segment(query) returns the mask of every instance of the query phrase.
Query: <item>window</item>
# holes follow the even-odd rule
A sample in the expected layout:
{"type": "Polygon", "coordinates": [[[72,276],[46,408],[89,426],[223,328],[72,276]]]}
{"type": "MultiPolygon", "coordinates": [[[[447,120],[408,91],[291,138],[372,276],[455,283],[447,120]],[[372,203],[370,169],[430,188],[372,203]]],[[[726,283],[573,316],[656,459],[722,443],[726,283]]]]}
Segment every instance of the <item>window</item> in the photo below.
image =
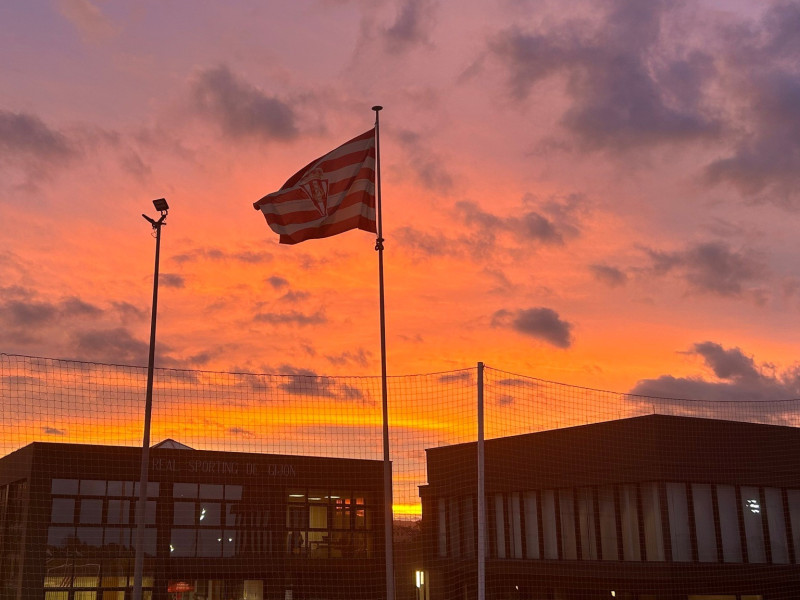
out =
{"type": "Polygon", "coordinates": [[[199,511],[197,519],[197,522],[200,527],[216,527],[221,525],[221,504],[217,502],[199,502],[199,511]]]}
{"type": "Polygon", "coordinates": [[[199,498],[206,500],[218,499],[221,500],[224,496],[224,486],[220,484],[209,484],[201,483],[199,486],[199,498]]]}
{"type": "Polygon", "coordinates": [[[464,499],[464,509],[461,514],[464,554],[470,558],[474,558],[476,547],[474,517],[474,499],[471,495],[464,499]]]}
{"type": "Polygon", "coordinates": [[[594,502],[594,490],[591,488],[580,488],[577,490],[578,504],[578,512],[581,552],[581,558],[584,560],[595,560],[599,558],[596,540],[596,532],[594,502]]]}
{"type": "Polygon", "coordinates": [[[664,561],[665,559],[660,496],[658,483],[646,483],[641,485],[641,494],[643,527],[645,540],[645,557],[647,561],[664,561]]]}
{"type": "Polygon", "coordinates": [[[173,524],[178,525],[182,525],[193,526],[195,523],[197,507],[196,502],[175,501],[173,505],[173,524]]]}
{"type": "Polygon", "coordinates": [[[222,532],[218,530],[210,530],[204,529],[197,532],[197,557],[220,557],[222,554],[222,532]]]}
{"type": "MultiPolygon", "coordinates": [[[[133,496],[137,490],[133,481],[112,481],[85,479],[52,479],[51,524],[47,532],[48,553],[55,559],[70,564],[81,557],[94,561],[95,566],[102,559],[121,559],[135,550],[135,517],[133,496]]],[[[150,526],[144,532],[144,551],[146,556],[156,556],[156,512],[157,500],[147,500],[145,512],[145,523],[150,526]]],[[[151,495],[157,496],[159,488],[157,481],[147,487],[151,495]]],[[[100,592],[87,590],[84,600],[100,592]]],[[[76,593],[71,600],[79,600],[76,593]]],[[[94,584],[87,587],[98,587],[94,584]]]]}
{"type": "Polygon", "coordinates": [[[620,486],[620,513],[624,560],[631,561],[641,561],[641,556],[639,530],[638,507],[638,491],[635,485],[630,484],[620,486]]]}
{"type": "Polygon", "coordinates": [[[752,563],[762,563],[766,562],[766,552],[764,540],[763,523],[763,505],[758,488],[743,486],[741,490],[742,509],[743,515],[748,561],[752,563]]]}
{"type": "MultiPolygon", "coordinates": [[[[133,560],[127,557],[121,558],[86,558],[74,557],[68,558],[56,557],[47,559],[45,565],[45,575],[43,580],[44,596],[45,600],[92,600],[124,600],[126,589],[133,585],[132,575],[134,568],[133,560]]],[[[145,572],[142,581],[144,599],[149,600],[152,596],[152,589],[154,581],[153,575],[145,572]]]]}
{"type": "MultiPolygon", "coordinates": [[[[156,521],[156,501],[147,500],[145,504],[144,516],[144,520],[146,525],[155,525],[156,521]]],[[[137,500],[135,503],[135,510],[139,511],[138,510],[140,502],[137,500]]]]}
{"type": "Polygon", "coordinates": [[[124,529],[106,528],[104,531],[104,545],[113,551],[115,549],[118,551],[122,551],[126,549],[132,548],[131,541],[131,529],[124,529]]]}
{"type": "Polygon", "coordinates": [[[198,483],[173,483],[173,498],[198,498],[198,483]]]}
{"type": "Polygon", "coordinates": [[[313,557],[328,557],[328,498],[323,492],[312,492],[309,495],[309,516],[307,542],[309,555],[313,557]]]}
{"type": "Polygon", "coordinates": [[[106,496],[106,480],[80,480],[80,495],[85,496],[106,496]]]}
{"type": "MultiPolygon", "coordinates": [[[[313,490],[289,490],[288,496],[285,537],[285,552],[291,556],[315,558],[341,558],[371,556],[373,551],[372,514],[373,507],[367,503],[367,495],[360,493],[330,492],[313,490]]],[[[440,552],[447,552],[447,519],[445,498],[438,499],[440,552]]],[[[225,537],[225,543],[234,543],[225,537]]]]}
{"type": "Polygon", "coordinates": [[[53,500],[51,512],[51,523],[74,523],[75,499],[73,498],[54,498],[53,500]]]}
{"type": "Polygon", "coordinates": [[[526,557],[530,559],[540,559],[537,496],[535,491],[526,491],[524,495],[525,537],[526,535],[526,557]]]}
{"type": "Polygon", "coordinates": [[[541,495],[542,509],[542,532],[544,544],[544,559],[558,559],[558,541],[556,525],[555,494],[554,490],[544,490],[541,495]]]}
{"type": "Polygon", "coordinates": [[[80,543],[93,548],[101,548],[103,541],[103,527],[78,527],[76,530],[76,536],[79,542],[80,543]]]}
{"type": "Polygon", "coordinates": [[[364,530],[371,529],[371,511],[367,511],[365,507],[365,498],[359,495],[355,495],[352,500],[355,508],[354,519],[354,527],[358,530],[364,530]]]}
{"type": "Polygon", "coordinates": [[[563,489],[558,492],[561,533],[562,551],[562,558],[570,560],[574,560],[578,558],[577,553],[576,530],[575,525],[575,507],[573,491],[570,489],[563,489]]]}
{"type": "Polygon", "coordinates": [[[130,513],[131,504],[130,500],[108,499],[107,521],[106,522],[110,524],[127,524],[131,522],[130,513]]]}
{"type": "Polygon", "coordinates": [[[792,533],[793,546],[795,550],[795,562],[800,564],[800,490],[787,490],[787,496],[790,521],[792,533]]]}
{"type": "MultiPolygon", "coordinates": [[[[157,482],[148,482],[147,489],[147,497],[158,497],[159,495],[160,484],[157,482]]],[[[138,481],[134,483],[134,490],[133,495],[137,497],[139,496],[140,483],[138,481]]]]}
{"type": "Polygon", "coordinates": [[[438,498],[438,555],[441,557],[447,557],[447,532],[446,509],[446,502],[444,498],[438,498]]]}
{"type": "Polygon", "coordinates": [[[241,500],[243,490],[243,486],[239,485],[225,485],[225,499],[230,501],[231,500],[241,500]]]}
{"type": "Polygon", "coordinates": [[[117,497],[121,496],[126,497],[133,495],[133,481],[108,481],[107,488],[107,496],[117,497]]]}
{"type": "Polygon", "coordinates": [[[742,549],[738,515],[737,510],[736,489],[731,485],[717,485],[717,497],[722,547],[723,561],[731,563],[742,563],[742,549]]]}
{"type": "Polygon", "coordinates": [[[699,562],[714,562],[718,561],[716,538],[716,527],[714,521],[714,515],[711,486],[707,484],[692,484],[692,499],[694,511],[698,558],[699,562]]]}
{"type": "MultiPolygon", "coordinates": [[[[188,557],[228,557],[258,554],[267,554],[273,551],[274,528],[270,527],[269,511],[258,504],[242,505],[243,486],[215,484],[182,482],[173,484],[172,527],[170,542],[170,556],[175,558],[188,557]]],[[[304,491],[294,491],[289,494],[288,501],[291,509],[287,513],[287,533],[281,532],[287,546],[286,550],[305,554],[308,548],[309,510],[309,495],[304,491]],[[293,522],[297,522],[296,535],[288,536],[293,522]]],[[[316,499],[327,504],[329,496],[316,499]]]]}
{"type": "Polygon", "coordinates": [[[78,493],[79,482],[75,479],[60,479],[56,478],[51,481],[51,494],[70,495],[77,495],[78,493]]]}
{"type": "Polygon", "coordinates": [[[460,515],[458,498],[452,497],[449,502],[449,506],[450,526],[448,530],[450,537],[450,551],[452,557],[460,557],[461,542],[460,529],[460,515]]]}
{"type": "Polygon", "coordinates": [[[766,507],[766,511],[772,562],[778,564],[789,564],[789,555],[787,538],[786,533],[786,526],[784,514],[782,493],[780,489],[772,488],[765,488],[764,492],[766,507]]]}
{"type": "Polygon", "coordinates": [[[689,533],[689,517],[685,483],[666,483],[667,504],[669,519],[670,538],[672,551],[672,560],[677,562],[692,561],[691,541],[689,533]]]}
{"type": "MultiPolygon", "coordinates": [[[[590,487],[552,489],[490,494],[487,499],[487,539],[489,555],[497,559],[600,560],[609,561],[688,562],[763,563],[788,564],[793,558],[800,564],[800,549],[793,555],[791,548],[800,548],[800,491],[721,484],[644,482],[590,487]]],[[[474,497],[437,499],[439,533],[438,548],[440,556],[475,557],[474,497]]]]}
{"type": "Polygon", "coordinates": [[[496,558],[502,559],[506,558],[506,541],[505,530],[504,507],[504,501],[503,494],[498,493],[494,495],[495,532],[496,546],[496,558]]]}
{"type": "Polygon", "coordinates": [[[237,542],[237,530],[224,530],[223,533],[222,545],[223,557],[231,557],[236,554],[237,542]]]}
{"type": "Polygon", "coordinates": [[[601,555],[603,560],[619,560],[616,523],[616,512],[614,496],[614,490],[612,486],[603,486],[598,489],[599,518],[600,524],[601,550],[601,555]]]}
{"type": "Polygon", "coordinates": [[[80,509],[79,522],[83,524],[97,524],[102,523],[103,499],[82,499],[80,502],[80,509]]]}
{"type": "Polygon", "coordinates": [[[75,527],[49,527],[48,532],[47,545],[49,550],[53,551],[57,551],[62,548],[66,547],[68,542],[75,538],[75,527]]]}
{"type": "Polygon", "coordinates": [[[189,557],[194,557],[196,553],[196,530],[192,529],[173,529],[171,533],[170,548],[170,557],[174,558],[189,557]]]}
{"type": "Polygon", "coordinates": [[[522,543],[522,529],[521,512],[520,493],[512,493],[510,496],[510,505],[509,509],[510,517],[509,522],[510,544],[511,558],[523,558],[522,543]]]}

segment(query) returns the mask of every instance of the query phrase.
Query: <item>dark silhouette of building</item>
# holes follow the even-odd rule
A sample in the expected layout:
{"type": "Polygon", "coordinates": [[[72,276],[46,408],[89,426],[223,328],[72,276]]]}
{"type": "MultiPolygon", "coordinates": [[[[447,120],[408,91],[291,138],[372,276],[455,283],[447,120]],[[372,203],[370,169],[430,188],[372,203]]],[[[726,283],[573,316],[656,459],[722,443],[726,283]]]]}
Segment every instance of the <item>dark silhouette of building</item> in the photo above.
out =
{"type": "MultiPolygon", "coordinates": [[[[170,440],[151,448],[145,537],[144,598],[150,600],[279,600],[374,598],[385,595],[383,520],[383,465],[381,461],[191,450],[170,440]]],[[[128,447],[43,443],[33,443],[0,459],[0,597],[5,600],[129,600],[133,586],[135,522],[141,449],[128,447]]]]}
{"type": "MultiPolygon", "coordinates": [[[[486,597],[490,599],[530,598],[599,599],[768,600],[800,596],[800,428],[674,416],[652,415],[485,441],[485,493],[487,513],[486,597]]],[[[427,449],[428,484],[421,487],[423,522],[426,599],[476,598],[477,508],[476,443],[427,449]]]]}

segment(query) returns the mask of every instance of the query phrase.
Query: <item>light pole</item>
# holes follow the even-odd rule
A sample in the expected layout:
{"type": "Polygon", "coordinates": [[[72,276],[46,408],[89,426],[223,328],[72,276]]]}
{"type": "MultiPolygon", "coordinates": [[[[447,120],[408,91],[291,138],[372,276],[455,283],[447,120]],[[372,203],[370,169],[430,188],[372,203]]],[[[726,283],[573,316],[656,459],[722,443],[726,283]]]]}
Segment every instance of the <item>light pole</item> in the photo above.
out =
{"type": "Polygon", "coordinates": [[[150,438],[150,428],[154,371],[158,285],[159,264],[161,229],[165,222],[169,207],[167,201],[163,198],[153,200],[154,207],[160,212],[160,217],[157,221],[143,214],[142,215],[152,226],[156,233],[156,241],[150,338],[146,396],[139,490],[139,498],[136,507],[136,520],[137,526],[136,533],[134,579],[133,600],[142,600],[142,588],[144,553],[145,523],[147,497],[150,438]]]}

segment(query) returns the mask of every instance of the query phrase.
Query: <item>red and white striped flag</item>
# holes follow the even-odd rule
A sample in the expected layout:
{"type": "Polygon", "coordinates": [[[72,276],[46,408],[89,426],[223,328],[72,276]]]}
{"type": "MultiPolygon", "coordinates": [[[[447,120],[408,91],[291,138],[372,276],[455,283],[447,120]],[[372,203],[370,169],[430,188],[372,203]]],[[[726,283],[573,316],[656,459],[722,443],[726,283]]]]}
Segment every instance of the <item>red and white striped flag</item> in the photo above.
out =
{"type": "Polygon", "coordinates": [[[271,229],[280,235],[280,243],[293,244],[309,239],[329,237],[355,228],[376,233],[375,188],[375,130],[371,129],[312,162],[294,175],[276,192],[269,194],[254,204],[254,208],[262,211],[271,229]]]}

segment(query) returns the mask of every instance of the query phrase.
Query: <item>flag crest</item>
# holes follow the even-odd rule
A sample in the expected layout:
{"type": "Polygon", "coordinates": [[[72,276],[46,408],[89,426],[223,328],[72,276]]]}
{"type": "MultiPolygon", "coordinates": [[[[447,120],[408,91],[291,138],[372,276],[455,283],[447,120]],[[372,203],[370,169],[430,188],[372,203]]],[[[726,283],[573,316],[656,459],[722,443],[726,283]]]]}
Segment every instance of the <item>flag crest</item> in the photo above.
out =
{"type": "Polygon", "coordinates": [[[280,243],[294,244],[305,240],[328,237],[356,228],[376,233],[375,188],[375,129],[371,129],[312,162],[296,173],[276,192],[266,195],[254,204],[254,208],[262,211],[270,228],[280,235],[280,243]]]}

